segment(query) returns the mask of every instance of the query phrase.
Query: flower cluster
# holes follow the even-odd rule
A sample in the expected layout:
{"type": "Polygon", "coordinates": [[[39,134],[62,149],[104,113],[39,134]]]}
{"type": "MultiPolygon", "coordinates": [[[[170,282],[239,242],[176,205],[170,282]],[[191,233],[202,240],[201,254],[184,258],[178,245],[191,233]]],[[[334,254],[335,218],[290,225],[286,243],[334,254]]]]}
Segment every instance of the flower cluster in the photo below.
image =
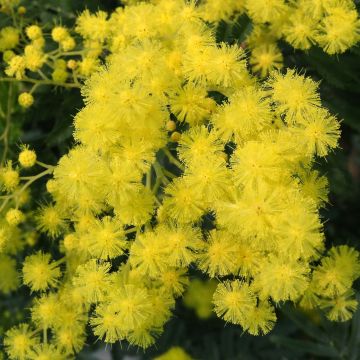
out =
{"type": "MultiPolygon", "coordinates": [[[[338,120],[322,106],[317,83],[293,70],[273,71],[264,82],[249,73],[244,51],[240,46],[216,42],[214,31],[204,20],[221,19],[231,13],[227,6],[219,7],[214,0],[201,5],[173,0],[161,0],[121,8],[108,19],[102,12],[93,15],[86,11],[78,18],[76,29],[89,44],[108,46],[111,51],[106,63],[88,79],[82,89],[85,105],[74,118],[76,145],[53,167],[40,163],[28,147],[19,156],[20,167],[28,168],[35,164],[46,168],[43,172],[32,177],[23,177],[11,162],[1,169],[1,180],[7,203],[2,208],[7,210],[0,241],[6,259],[0,266],[14,268],[9,255],[16,245],[14,240],[21,227],[35,222],[37,230],[53,241],[64,255],[60,260],[53,259],[51,253],[36,252],[25,258],[22,270],[22,281],[35,295],[31,308],[31,320],[8,331],[4,342],[10,359],[69,358],[84,346],[88,324],[96,336],[111,344],[123,340],[145,348],[153,344],[170,318],[177,298],[181,297],[189,284],[189,269],[196,268],[210,278],[218,278],[212,300],[216,315],[254,335],[267,334],[276,323],[275,306],[290,301],[306,308],[322,308],[331,320],[346,321],[358,306],[351,287],[360,274],[359,252],[345,245],[326,250],[320,209],[327,203],[327,179],[314,169],[315,162],[337,147],[340,133],[338,120]],[[53,200],[40,207],[27,223],[22,197],[33,180],[53,173],[46,186],[53,200]]],[[[254,1],[228,1],[231,11],[246,11],[257,23],[253,35],[276,23],[278,28],[286,29],[286,11],[295,6],[281,1],[254,1]]],[[[326,29],[331,17],[353,13],[350,1],[323,1],[314,16],[323,19],[320,26],[326,29]]],[[[209,305],[190,294],[186,302],[204,317],[208,316],[209,305]]],[[[51,34],[60,45],[70,39],[67,32],[57,27],[51,34]]],[[[14,281],[1,280],[0,287],[10,290],[19,285],[14,281]]],[[[353,39],[346,38],[336,52],[352,45],[353,39]]],[[[298,12],[304,11],[310,2],[299,1],[298,12]]],[[[330,30],[324,30],[323,36],[330,36],[330,30]]],[[[31,32],[32,41],[39,39],[31,32]]]]}

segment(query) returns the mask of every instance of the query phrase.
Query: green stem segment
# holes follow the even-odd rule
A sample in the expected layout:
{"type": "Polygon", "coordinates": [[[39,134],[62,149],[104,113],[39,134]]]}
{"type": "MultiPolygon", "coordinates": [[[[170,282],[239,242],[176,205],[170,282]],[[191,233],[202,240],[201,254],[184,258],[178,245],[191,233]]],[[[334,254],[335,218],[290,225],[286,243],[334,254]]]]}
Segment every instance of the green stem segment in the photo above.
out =
{"type": "Polygon", "coordinates": [[[33,84],[44,85],[60,86],[66,88],[81,88],[81,84],[69,83],[64,83],[56,82],[52,80],[48,79],[48,80],[24,78],[20,80],[18,80],[15,78],[0,78],[0,82],[19,82],[19,81],[31,83],[33,84]]]}
{"type": "Polygon", "coordinates": [[[169,162],[176,166],[183,171],[185,169],[183,164],[171,153],[169,149],[165,147],[165,148],[162,149],[164,153],[168,158],[169,162]]]}

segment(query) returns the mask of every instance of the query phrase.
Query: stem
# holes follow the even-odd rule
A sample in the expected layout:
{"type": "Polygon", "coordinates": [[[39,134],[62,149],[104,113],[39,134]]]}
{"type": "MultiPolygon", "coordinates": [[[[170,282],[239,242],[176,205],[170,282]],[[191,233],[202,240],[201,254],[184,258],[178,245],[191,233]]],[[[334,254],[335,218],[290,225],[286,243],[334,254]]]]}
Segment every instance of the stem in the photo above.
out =
{"type": "Polygon", "coordinates": [[[156,195],[159,189],[162,182],[162,181],[159,177],[156,181],[156,182],[152,190],[153,194],[155,194],[156,195]]]}
{"type": "Polygon", "coordinates": [[[40,84],[34,84],[31,89],[30,92],[30,94],[33,94],[36,89],[39,85],[40,84]]]}
{"type": "Polygon", "coordinates": [[[168,158],[169,161],[183,171],[185,169],[183,164],[170,152],[168,148],[165,147],[161,149],[163,150],[163,151],[168,158]]]}
{"type": "Polygon", "coordinates": [[[164,168],[163,168],[162,170],[167,177],[173,179],[179,177],[166,169],[164,168]]]}
{"type": "Polygon", "coordinates": [[[36,164],[41,165],[39,166],[43,167],[47,169],[53,169],[54,167],[54,166],[46,164],[42,162],[38,161],[36,161],[36,164]]]}
{"type": "Polygon", "coordinates": [[[21,29],[18,24],[17,22],[16,15],[14,11],[14,9],[10,4],[10,8],[12,20],[15,28],[19,29],[20,31],[21,29]]]}
{"type": "Polygon", "coordinates": [[[48,79],[47,76],[39,69],[37,72],[44,81],[50,81],[49,77],[48,79]]]}
{"type": "MultiPolygon", "coordinates": [[[[18,194],[19,195],[24,191],[34,182],[42,177],[52,173],[54,168],[55,167],[52,167],[42,172],[37,175],[30,177],[28,177],[29,181],[24,184],[24,186],[14,193],[6,198],[2,204],[0,208],[0,212],[5,208],[8,202],[12,199],[16,197],[18,198],[18,194]]],[[[16,207],[18,207],[18,204],[16,204],[16,207]]]]}
{"type": "Polygon", "coordinates": [[[2,139],[4,144],[4,151],[1,160],[1,165],[5,162],[8,150],[8,138],[10,127],[11,116],[12,104],[12,99],[13,87],[10,83],[8,92],[7,111],[5,121],[5,128],[2,135],[1,135],[0,139],[2,139]]]}
{"type": "Polygon", "coordinates": [[[159,199],[155,196],[154,199],[155,197],[155,201],[159,207],[160,206],[162,205],[162,204],[159,199]]]}
{"type": "Polygon", "coordinates": [[[146,175],[146,188],[150,190],[151,188],[151,167],[150,167],[146,175]]]}
{"type": "Polygon", "coordinates": [[[23,192],[27,188],[34,182],[42,177],[52,173],[54,169],[54,167],[52,167],[40,173],[39,174],[32,177],[31,178],[16,194],[19,194],[23,192]]]}
{"type": "Polygon", "coordinates": [[[70,51],[68,52],[62,52],[52,57],[55,59],[55,60],[60,57],[64,56],[68,56],[81,55],[83,54],[83,51],[70,51]]]}
{"type": "Polygon", "coordinates": [[[24,78],[20,80],[18,80],[14,78],[0,78],[0,83],[1,81],[8,82],[19,82],[19,81],[31,83],[40,85],[44,85],[61,86],[67,88],[80,88],[81,86],[80,84],[68,83],[61,83],[50,80],[44,80],[36,79],[24,78]]]}
{"type": "Polygon", "coordinates": [[[46,345],[48,341],[47,338],[47,329],[45,326],[43,329],[43,340],[46,345]]]}
{"type": "Polygon", "coordinates": [[[7,197],[9,198],[6,198],[4,202],[2,204],[0,208],[0,212],[4,209],[9,201],[10,201],[11,197],[7,197]]]}
{"type": "Polygon", "coordinates": [[[66,260],[66,257],[64,257],[52,263],[51,265],[56,266],[54,267],[61,265],[61,264],[66,262],[67,258],[66,260]]]}
{"type": "Polygon", "coordinates": [[[170,182],[166,177],[163,172],[162,169],[161,165],[157,162],[156,161],[153,165],[157,178],[157,180],[163,181],[165,185],[168,185],[170,182]]]}
{"type": "Polygon", "coordinates": [[[138,227],[133,227],[133,228],[125,230],[124,233],[126,234],[130,234],[138,231],[138,227]]]}

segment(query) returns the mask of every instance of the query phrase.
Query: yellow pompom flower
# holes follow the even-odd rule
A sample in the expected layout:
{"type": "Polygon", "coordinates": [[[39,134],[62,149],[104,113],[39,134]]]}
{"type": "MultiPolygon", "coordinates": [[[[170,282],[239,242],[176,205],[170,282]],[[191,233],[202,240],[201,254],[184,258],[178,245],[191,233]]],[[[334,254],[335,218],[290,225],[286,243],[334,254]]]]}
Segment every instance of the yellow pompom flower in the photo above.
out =
{"type": "Polygon", "coordinates": [[[272,22],[278,19],[287,9],[286,5],[284,0],[246,0],[245,5],[248,15],[253,19],[255,23],[261,23],[272,22]]]}
{"type": "Polygon", "coordinates": [[[210,277],[230,275],[237,272],[237,263],[238,247],[236,242],[234,236],[225,231],[218,231],[214,230],[210,232],[209,238],[204,248],[204,253],[199,256],[199,268],[203,271],[208,273],[210,277]]]}
{"type": "Polygon", "coordinates": [[[69,35],[68,31],[65,27],[61,26],[57,26],[52,29],[51,34],[52,39],[56,42],[61,42],[65,40],[69,35]]]}
{"type": "Polygon", "coordinates": [[[29,168],[35,165],[37,158],[36,154],[34,150],[30,150],[29,148],[25,146],[20,153],[18,159],[21,166],[25,168],[29,168]]]}
{"type": "Polygon", "coordinates": [[[25,220],[25,216],[23,212],[18,209],[12,208],[8,210],[5,216],[7,223],[12,226],[16,226],[18,225],[25,220]]]}
{"type": "Polygon", "coordinates": [[[136,268],[140,272],[156,278],[161,273],[167,269],[168,265],[167,263],[166,238],[162,238],[157,236],[155,232],[149,232],[144,233],[137,237],[135,241],[132,245],[130,251],[129,261],[132,267],[136,268]]]}
{"type": "Polygon", "coordinates": [[[23,79],[25,75],[26,63],[24,56],[16,55],[9,60],[8,66],[5,70],[5,74],[9,76],[10,77],[14,77],[18,80],[19,80],[23,79]]]}
{"type": "Polygon", "coordinates": [[[79,64],[79,71],[82,76],[87,77],[89,76],[99,68],[99,62],[97,58],[89,57],[84,57],[80,63],[79,64]]]}
{"type": "Polygon", "coordinates": [[[178,146],[177,150],[179,158],[188,165],[195,164],[199,163],[205,160],[206,162],[214,160],[217,158],[218,160],[222,159],[222,156],[224,148],[224,144],[219,140],[218,136],[219,134],[215,131],[211,131],[205,126],[193,126],[187,131],[183,133],[178,146]]]}
{"type": "Polygon", "coordinates": [[[262,78],[266,77],[270,73],[274,70],[282,69],[283,63],[283,57],[281,52],[275,44],[271,43],[264,43],[266,44],[261,44],[254,47],[251,51],[250,63],[254,72],[259,73],[262,78]]]}
{"type": "Polygon", "coordinates": [[[352,318],[353,314],[357,310],[358,306],[358,302],[355,297],[353,290],[349,290],[344,293],[336,296],[332,298],[325,299],[321,301],[320,307],[326,311],[326,315],[329,320],[333,321],[337,321],[344,322],[352,318]]]}
{"type": "Polygon", "coordinates": [[[189,283],[189,278],[187,277],[186,270],[184,269],[169,268],[160,274],[158,279],[159,285],[164,291],[169,293],[176,298],[182,295],[189,283]]]}
{"type": "Polygon", "coordinates": [[[339,5],[334,7],[330,6],[327,9],[327,13],[319,26],[319,35],[317,36],[317,40],[327,53],[332,54],[345,52],[349,48],[357,43],[360,39],[360,20],[356,9],[352,2],[349,7],[339,5]]]}
{"type": "Polygon", "coordinates": [[[258,292],[261,299],[266,299],[270,297],[276,302],[298,299],[308,286],[309,281],[308,278],[309,271],[306,265],[300,261],[287,259],[286,257],[272,257],[261,264],[260,272],[257,275],[254,281],[254,289],[258,292]]]}
{"type": "Polygon", "coordinates": [[[33,347],[36,346],[39,341],[39,339],[35,336],[35,332],[30,328],[28,324],[20,324],[17,326],[12,328],[6,332],[4,342],[6,352],[11,359],[23,360],[27,360],[30,352],[33,347]]]}
{"type": "Polygon", "coordinates": [[[114,258],[123,254],[125,249],[128,247],[126,240],[124,231],[120,222],[106,215],[101,221],[97,220],[89,227],[88,232],[89,241],[88,248],[89,253],[94,257],[105,260],[110,258],[114,258]]]}
{"type": "Polygon", "coordinates": [[[107,16],[106,12],[102,11],[98,11],[97,13],[93,14],[90,13],[89,10],[86,10],[77,18],[75,30],[85,38],[96,40],[103,42],[108,35],[109,28],[107,20],[107,16]]]}
{"type": "Polygon", "coordinates": [[[85,148],[79,147],[74,149],[67,155],[61,158],[58,165],[54,171],[54,176],[57,186],[57,190],[69,203],[69,205],[74,205],[80,208],[90,208],[97,209],[99,205],[99,201],[104,198],[106,188],[105,184],[108,176],[108,169],[104,161],[96,155],[91,153],[85,148]]]}
{"type": "Polygon", "coordinates": [[[207,93],[206,89],[195,85],[194,83],[190,82],[183,87],[176,91],[176,93],[171,97],[170,102],[170,106],[172,111],[177,117],[181,121],[185,121],[191,125],[195,125],[200,123],[204,121],[209,115],[211,110],[214,106],[214,101],[207,97],[207,93]]]}
{"type": "Polygon", "coordinates": [[[94,258],[83,265],[81,265],[77,268],[75,277],[73,279],[73,284],[84,294],[85,300],[89,303],[97,302],[102,299],[106,290],[107,283],[109,285],[109,280],[108,273],[110,269],[110,264],[106,262],[102,263],[98,263],[94,258]]]}
{"type": "Polygon", "coordinates": [[[171,266],[182,267],[188,266],[197,259],[197,254],[203,249],[203,243],[200,232],[196,229],[187,225],[180,226],[170,223],[168,224],[161,224],[154,230],[159,238],[163,239],[163,243],[166,244],[165,250],[167,254],[166,262],[171,266]]]}
{"type": "Polygon", "coordinates": [[[135,329],[144,322],[146,318],[150,316],[152,310],[148,295],[146,290],[141,288],[141,287],[130,284],[128,285],[124,285],[124,287],[113,293],[110,297],[110,303],[119,318],[120,323],[123,330],[127,331],[135,329]]]}
{"type": "Polygon", "coordinates": [[[53,344],[39,344],[35,346],[31,349],[33,350],[29,352],[28,357],[29,360],[45,360],[49,359],[54,360],[63,360],[64,356],[59,348],[58,348],[53,344]]]}
{"type": "Polygon", "coordinates": [[[256,298],[250,286],[246,283],[238,280],[228,281],[219,284],[213,296],[214,310],[218,316],[229,322],[236,324],[245,324],[246,322],[247,314],[252,308],[256,306],[256,298]]]}
{"type": "Polygon", "coordinates": [[[233,191],[229,197],[219,201],[216,205],[216,210],[217,220],[220,225],[225,227],[231,232],[235,234],[241,234],[245,237],[257,237],[257,239],[265,239],[271,232],[277,220],[277,215],[281,210],[283,206],[281,199],[281,194],[279,189],[275,189],[264,183],[259,183],[257,188],[246,187],[242,193],[240,190],[233,191]]]}
{"type": "Polygon", "coordinates": [[[224,165],[224,159],[218,159],[214,158],[210,168],[207,163],[202,161],[196,164],[194,163],[186,169],[185,173],[186,179],[189,185],[195,188],[199,191],[199,197],[206,209],[214,209],[215,205],[218,200],[223,198],[223,196],[227,194],[228,189],[231,184],[229,180],[230,174],[229,170],[224,165]]]}
{"type": "Polygon", "coordinates": [[[29,25],[25,30],[26,34],[30,40],[36,40],[42,37],[42,28],[37,25],[29,25]]]}
{"type": "Polygon", "coordinates": [[[38,230],[44,233],[47,233],[50,237],[54,238],[60,235],[65,229],[66,225],[62,211],[61,207],[55,205],[51,205],[45,206],[44,204],[39,210],[36,215],[37,227],[38,230]]]}
{"type": "Polygon", "coordinates": [[[251,308],[246,316],[246,320],[244,324],[242,324],[245,330],[249,332],[252,335],[264,335],[270,332],[273,328],[275,324],[277,318],[273,307],[266,301],[260,301],[258,305],[251,308]]]}
{"type": "Polygon", "coordinates": [[[8,26],[10,27],[5,27],[0,30],[0,51],[3,52],[7,50],[13,49],[18,45],[19,41],[19,33],[18,29],[8,26]]]}
{"type": "Polygon", "coordinates": [[[295,70],[287,70],[285,75],[275,71],[267,82],[267,86],[271,89],[271,97],[277,106],[279,113],[285,114],[287,115],[286,120],[290,123],[297,120],[297,118],[305,118],[310,111],[321,106],[320,98],[317,91],[318,87],[318,83],[302,75],[296,74],[295,70]]]}
{"type": "Polygon", "coordinates": [[[15,169],[13,169],[11,160],[6,165],[6,167],[1,169],[0,170],[0,179],[2,184],[2,188],[8,192],[11,192],[15,190],[15,189],[18,185],[20,181],[20,179],[19,172],[15,169]]]}
{"type": "Polygon", "coordinates": [[[142,327],[147,320],[151,315],[152,308],[149,295],[145,289],[128,283],[117,290],[112,292],[107,302],[101,304],[97,307],[95,315],[91,320],[91,322],[94,327],[94,334],[100,337],[105,337],[106,341],[111,343],[122,338],[128,333],[142,327]]]}
{"type": "Polygon", "coordinates": [[[0,234],[0,252],[2,252],[8,241],[10,233],[9,229],[9,225],[7,225],[7,226],[2,223],[1,225],[0,234]]]}
{"type": "Polygon", "coordinates": [[[190,283],[183,297],[183,301],[186,307],[191,308],[195,310],[197,316],[201,319],[208,319],[213,313],[213,307],[212,300],[213,294],[216,288],[217,284],[216,280],[202,281],[198,279],[193,279],[190,283]]]}
{"type": "Polygon", "coordinates": [[[31,309],[31,318],[37,327],[43,329],[47,329],[55,326],[57,322],[57,318],[62,309],[62,305],[59,301],[58,295],[55,293],[47,293],[49,294],[44,294],[39,297],[35,298],[33,305],[31,309]]]}
{"type": "Polygon", "coordinates": [[[314,270],[313,277],[313,281],[316,286],[316,292],[320,295],[331,297],[335,295],[342,294],[351,288],[353,281],[360,275],[360,263],[358,251],[345,245],[332,248],[329,252],[329,256],[323,258],[320,265],[314,270]]]}
{"type": "Polygon", "coordinates": [[[324,246],[324,235],[322,232],[322,226],[315,208],[311,202],[305,201],[301,202],[298,198],[297,203],[289,204],[289,208],[283,215],[278,217],[279,224],[277,232],[277,245],[279,253],[283,256],[287,256],[292,259],[299,259],[297,258],[307,259],[318,258],[320,250],[323,250],[324,246]]]}
{"type": "Polygon", "coordinates": [[[28,108],[32,106],[34,102],[34,98],[31,93],[24,92],[19,95],[18,100],[19,105],[24,108],[28,108]]]}
{"type": "Polygon", "coordinates": [[[55,344],[63,353],[70,354],[78,353],[83,347],[85,343],[86,338],[85,337],[85,330],[84,326],[78,324],[75,326],[60,328],[55,329],[55,344]]]}
{"type": "Polygon", "coordinates": [[[204,205],[201,201],[201,195],[194,186],[189,184],[185,178],[180,178],[174,180],[166,189],[166,194],[168,197],[164,200],[163,205],[163,211],[171,218],[178,221],[181,224],[191,223],[197,221],[201,217],[204,212],[204,205]]]}
{"type": "Polygon", "coordinates": [[[72,36],[68,36],[66,37],[60,41],[60,45],[62,49],[66,52],[73,50],[76,46],[76,42],[74,38],[72,36]]]}
{"type": "Polygon", "coordinates": [[[3,274],[0,279],[0,292],[6,294],[10,293],[10,292],[15,290],[19,287],[20,283],[19,273],[16,268],[16,260],[7,255],[0,254],[0,272],[3,274]]]}
{"type": "Polygon", "coordinates": [[[34,72],[35,72],[41,68],[44,64],[46,60],[46,56],[44,52],[40,49],[37,47],[33,45],[27,45],[24,50],[24,56],[25,64],[26,68],[34,72]]]}
{"type": "Polygon", "coordinates": [[[122,338],[122,334],[120,326],[120,319],[116,315],[115,311],[110,305],[106,304],[97,305],[94,316],[89,320],[93,328],[94,335],[95,335],[102,339],[107,343],[114,343],[122,338]]]}
{"type": "Polygon", "coordinates": [[[309,108],[306,113],[306,116],[300,118],[298,126],[293,128],[294,134],[299,134],[301,139],[303,139],[305,148],[309,155],[316,154],[322,157],[327,155],[329,151],[337,147],[340,134],[340,125],[337,119],[329,113],[326,109],[320,108],[315,108],[311,109],[309,108]]]}
{"type": "Polygon", "coordinates": [[[329,193],[328,185],[328,181],[326,177],[320,175],[318,171],[307,171],[300,174],[301,188],[302,193],[307,197],[311,199],[316,202],[319,206],[321,206],[328,201],[328,191],[329,193]]]}
{"type": "Polygon", "coordinates": [[[54,82],[59,83],[65,83],[69,74],[68,73],[66,70],[66,69],[59,68],[55,68],[51,75],[52,78],[54,82]]]}
{"type": "Polygon", "coordinates": [[[268,100],[265,97],[266,94],[259,89],[249,86],[237,91],[229,97],[229,103],[224,104],[217,113],[215,113],[211,120],[215,127],[219,132],[221,137],[225,142],[233,139],[237,142],[251,139],[255,134],[262,130],[271,123],[272,117],[268,100]]]}
{"type": "Polygon", "coordinates": [[[265,141],[247,141],[243,147],[238,147],[231,158],[231,162],[232,166],[234,179],[239,186],[255,186],[259,184],[259,182],[269,182],[274,181],[279,182],[284,177],[284,173],[286,170],[286,165],[279,148],[273,143],[265,141]]]}
{"type": "Polygon", "coordinates": [[[209,82],[215,85],[227,87],[232,86],[246,77],[247,74],[245,57],[243,49],[236,45],[228,45],[222,42],[219,47],[212,48],[210,54],[210,60],[207,67],[207,78],[209,82]]]}
{"type": "Polygon", "coordinates": [[[5,63],[9,63],[11,59],[15,56],[17,55],[11,50],[7,50],[5,51],[4,51],[3,55],[3,59],[5,63]]]}
{"type": "Polygon", "coordinates": [[[51,262],[51,255],[40,252],[29,256],[25,260],[23,266],[23,283],[31,288],[32,291],[42,291],[46,290],[50,287],[55,287],[58,283],[61,272],[56,262],[51,262]]]}
{"type": "Polygon", "coordinates": [[[289,22],[284,28],[284,34],[286,41],[290,43],[294,48],[299,49],[306,50],[310,48],[316,41],[318,34],[318,19],[311,16],[300,7],[299,9],[292,11],[294,12],[290,15],[289,22]]]}

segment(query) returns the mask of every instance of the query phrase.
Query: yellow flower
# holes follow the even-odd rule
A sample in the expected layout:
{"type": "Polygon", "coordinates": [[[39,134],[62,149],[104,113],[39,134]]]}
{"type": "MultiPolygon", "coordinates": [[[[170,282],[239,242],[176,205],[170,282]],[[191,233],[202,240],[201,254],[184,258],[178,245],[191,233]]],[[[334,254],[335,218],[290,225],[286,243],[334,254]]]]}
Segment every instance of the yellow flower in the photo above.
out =
{"type": "Polygon", "coordinates": [[[23,266],[23,280],[24,284],[29,286],[32,291],[42,291],[46,290],[50,287],[55,287],[58,283],[60,275],[61,277],[61,272],[56,262],[51,262],[51,255],[39,252],[35,254],[26,257],[23,266]]]}
{"type": "Polygon", "coordinates": [[[219,284],[213,296],[214,310],[218,316],[223,318],[226,321],[236,324],[246,324],[247,313],[252,310],[252,308],[256,306],[256,298],[250,286],[246,283],[236,280],[234,281],[228,281],[219,284]]]}
{"type": "Polygon", "coordinates": [[[1,29],[0,34],[0,51],[3,52],[6,50],[13,49],[18,45],[19,41],[19,32],[16,28],[12,27],[8,26],[10,27],[5,27],[1,29]]]}
{"type": "Polygon", "coordinates": [[[251,51],[250,63],[254,72],[258,72],[263,79],[265,77],[274,70],[281,69],[283,66],[283,57],[281,52],[275,44],[271,43],[265,43],[254,47],[251,51]]]}
{"type": "Polygon", "coordinates": [[[290,123],[299,119],[306,118],[309,112],[321,106],[320,98],[317,91],[318,87],[318,83],[302,75],[298,75],[294,70],[287,70],[285,75],[275,71],[267,82],[267,86],[271,89],[272,100],[276,103],[279,113],[285,114],[287,115],[286,120],[290,123]]]}
{"type": "Polygon", "coordinates": [[[254,289],[258,292],[261,299],[266,299],[270,297],[276,302],[291,300],[293,301],[298,299],[308,286],[308,275],[309,271],[307,265],[297,260],[291,260],[286,257],[276,257],[274,256],[262,263],[259,274],[257,274],[254,283],[254,289]]]}
{"type": "Polygon", "coordinates": [[[15,290],[19,287],[20,283],[19,273],[16,268],[16,260],[7,255],[0,255],[0,270],[3,275],[0,279],[0,291],[5,294],[7,294],[15,290]]]}
{"type": "MultiPolygon", "coordinates": [[[[19,155],[19,162],[21,166],[25,168],[29,168],[35,165],[37,157],[35,152],[34,150],[30,150],[29,148],[25,146],[22,150],[19,155]]],[[[23,93],[22,95],[26,94],[27,93],[23,93]]]]}
{"type": "Polygon", "coordinates": [[[100,259],[105,259],[114,258],[123,254],[125,249],[128,247],[126,240],[124,231],[120,222],[106,215],[102,220],[95,220],[88,230],[89,243],[88,246],[89,253],[93,256],[100,259]]]}
{"type": "Polygon", "coordinates": [[[30,328],[28,324],[20,324],[17,326],[12,328],[6,332],[4,341],[5,349],[8,355],[12,358],[20,360],[24,360],[28,359],[29,354],[33,346],[36,346],[39,340],[35,335],[34,331],[30,328]]]}

